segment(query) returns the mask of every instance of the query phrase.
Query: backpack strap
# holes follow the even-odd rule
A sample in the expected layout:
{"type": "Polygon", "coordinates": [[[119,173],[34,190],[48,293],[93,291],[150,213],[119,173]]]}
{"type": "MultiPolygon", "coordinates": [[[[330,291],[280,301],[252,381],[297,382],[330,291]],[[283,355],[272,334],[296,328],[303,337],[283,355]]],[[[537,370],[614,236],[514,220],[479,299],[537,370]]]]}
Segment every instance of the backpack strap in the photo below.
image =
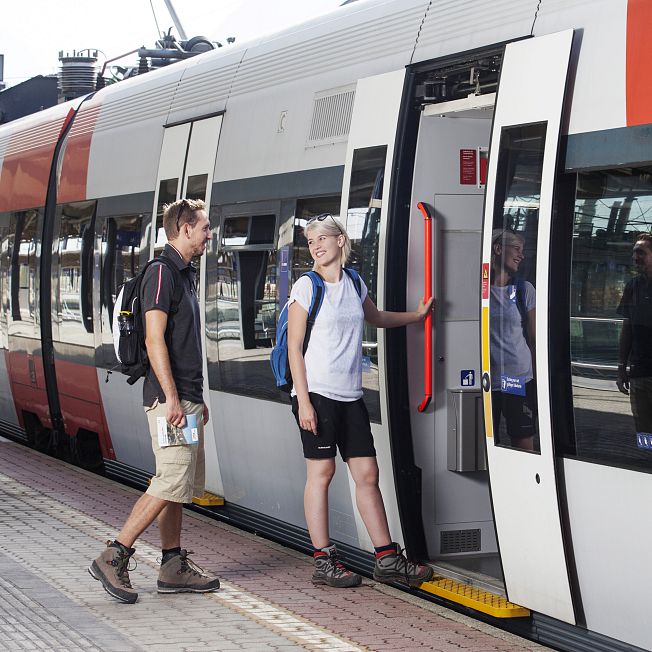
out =
{"type": "Polygon", "coordinates": [[[521,319],[521,323],[524,336],[527,342],[527,309],[525,301],[526,286],[525,281],[522,277],[516,277],[515,280],[516,303],[521,319]]]}
{"type": "Polygon", "coordinates": [[[352,268],[344,267],[343,270],[349,277],[352,281],[359,297],[361,298],[361,279],[357,271],[352,268]]]}
{"type": "Polygon", "coordinates": [[[310,308],[307,321],[303,347],[303,351],[304,357],[307,350],[310,338],[312,328],[323,302],[325,294],[325,286],[322,278],[316,271],[312,270],[302,275],[310,278],[313,290],[310,308]]]}

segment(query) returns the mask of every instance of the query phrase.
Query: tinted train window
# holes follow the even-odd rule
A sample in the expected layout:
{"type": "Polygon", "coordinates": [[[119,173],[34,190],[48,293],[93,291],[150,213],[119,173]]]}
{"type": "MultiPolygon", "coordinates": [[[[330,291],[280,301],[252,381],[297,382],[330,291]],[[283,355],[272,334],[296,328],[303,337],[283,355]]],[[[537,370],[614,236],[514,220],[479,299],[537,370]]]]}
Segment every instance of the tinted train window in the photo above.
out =
{"type": "Polygon", "coordinates": [[[155,235],[155,247],[154,256],[159,255],[168,241],[163,228],[163,209],[164,205],[176,201],[178,185],[179,181],[177,177],[172,179],[162,180],[159,185],[159,192],[157,200],[157,210],[155,235]]]}
{"type": "Polygon", "coordinates": [[[93,333],[92,293],[95,201],[67,204],[57,207],[56,219],[59,227],[58,236],[55,240],[57,252],[56,262],[53,268],[58,271],[57,279],[53,279],[57,297],[56,308],[61,341],[90,344],[92,340],[85,337],[89,333],[93,333]]]}
{"type": "Polygon", "coordinates": [[[535,290],[536,248],[546,123],[503,128],[498,156],[496,190],[495,194],[491,252],[490,335],[492,401],[495,445],[539,452],[538,420],[536,407],[535,354],[535,335],[534,328],[536,301],[535,290]]]}
{"type": "MultiPolygon", "coordinates": [[[[378,146],[355,150],[353,156],[346,224],[347,231],[351,239],[352,253],[347,265],[354,268],[359,272],[367,287],[370,299],[377,303],[377,287],[380,221],[383,198],[384,176],[387,151],[387,146],[378,146]]],[[[365,323],[363,335],[363,389],[365,401],[372,421],[380,422],[380,410],[377,335],[377,328],[365,323]]]]}
{"type": "Polygon", "coordinates": [[[32,335],[34,330],[30,327],[25,329],[26,325],[34,324],[38,310],[37,299],[38,267],[37,263],[40,252],[40,237],[42,212],[38,210],[28,210],[11,213],[9,232],[7,239],[7,255],[9,259],[10,291],[8,316],[12,323],[9,329],[9,334],[19,334],[32,335]]]}
{"type": "Polygon", "coordinates": [[[100,302],[102,330],[110,333],[112,325],[112,316],[117,295],[122,285],[137,274],[148,259],[148,243],[143,240],[143,225],[148,221],[149,215],[140,214],[111,217],[104,217],[101,227],[100,262],[100,302]]]}
{"type": "Polygon", "coordinates": [[[9,284],[11,263],[11,246],[12,240],[10,223],[11,219],[10,213],[0,213],[0,348],[8,349],[7,329],[8,325],[8,315],[10,308],[10,288],[9,284]]]}
{"type": "Polygon", "coordinates": [[[582,458],[648,470],[652,470],[652,250],[652,224],[652,168],[583,173],[578,175],[574,218],[571,278],[571,363],[576,445],[576,454],[582,458]]]}
{"type": "Polygon", "coordinates": [[[279,398],[269,363],[269,355],[274,340],[277,315],[277,293],[276,212],[254,210],[247,214],[227,215],[222,218],[220,244],[215,253],[209,256],[209,295],[207,299],[207,336],[210,350],[216,342],[218,365],[209,365],[211,383],[226,391],[268,398],[279,398]]]}

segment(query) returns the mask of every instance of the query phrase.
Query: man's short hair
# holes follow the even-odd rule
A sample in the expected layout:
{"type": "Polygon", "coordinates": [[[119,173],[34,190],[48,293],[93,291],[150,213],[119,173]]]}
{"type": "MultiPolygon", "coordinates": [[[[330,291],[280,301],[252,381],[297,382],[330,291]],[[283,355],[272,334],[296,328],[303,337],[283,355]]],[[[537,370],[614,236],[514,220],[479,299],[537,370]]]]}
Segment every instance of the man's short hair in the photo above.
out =
{"type": "Polygon", "coordinates": [[[636,242],[642,241],[646,243],[649,249],[652,250],[652,234],[647,232],[641,232],[643,233],[639,233],[636,237],[636,242]]]}
{"type": "Polygon", "coordinates": [[[173,240],[177,238],[179,234],[181,226],[186,223],[191,226],[195,225],[198,219],[197,212],[205,209],[205,201],[197,199],[181,199],[172,203],[163,205],[163,227],[168,240],[173,240]]]}

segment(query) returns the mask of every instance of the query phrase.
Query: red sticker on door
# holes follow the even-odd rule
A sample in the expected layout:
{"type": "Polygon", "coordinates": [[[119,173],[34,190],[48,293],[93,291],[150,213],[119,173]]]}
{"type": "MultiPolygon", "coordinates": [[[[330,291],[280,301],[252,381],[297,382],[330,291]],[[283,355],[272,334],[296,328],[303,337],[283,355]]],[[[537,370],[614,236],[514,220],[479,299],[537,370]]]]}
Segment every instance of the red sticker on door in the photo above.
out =
{"type": "Polygon", "coordinates": [[[489,298],[489,263],[483,263],[482,268],[482,299],[484,300],[489,298]]]}

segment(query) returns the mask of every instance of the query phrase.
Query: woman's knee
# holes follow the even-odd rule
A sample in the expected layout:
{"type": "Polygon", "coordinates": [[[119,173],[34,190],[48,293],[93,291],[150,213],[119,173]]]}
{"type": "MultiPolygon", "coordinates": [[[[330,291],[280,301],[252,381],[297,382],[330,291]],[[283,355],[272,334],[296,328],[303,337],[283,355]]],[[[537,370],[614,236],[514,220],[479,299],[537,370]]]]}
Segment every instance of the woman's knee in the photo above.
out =
{"type": "Polygon", "coordinates": [[[349,467],[351,470],[354,481],[357,487],[374,487],[378,486],[379,480],[379,470],[375,460],[362,462],[358,462],[353,459],[349,459],[349,467]]]}
{"type": "Polygon", "coordinates": [[[329,485],[335,473],[335,461],[330,459],[325,460],[307,460],[307,483],[316,484],[329,485]]]}

